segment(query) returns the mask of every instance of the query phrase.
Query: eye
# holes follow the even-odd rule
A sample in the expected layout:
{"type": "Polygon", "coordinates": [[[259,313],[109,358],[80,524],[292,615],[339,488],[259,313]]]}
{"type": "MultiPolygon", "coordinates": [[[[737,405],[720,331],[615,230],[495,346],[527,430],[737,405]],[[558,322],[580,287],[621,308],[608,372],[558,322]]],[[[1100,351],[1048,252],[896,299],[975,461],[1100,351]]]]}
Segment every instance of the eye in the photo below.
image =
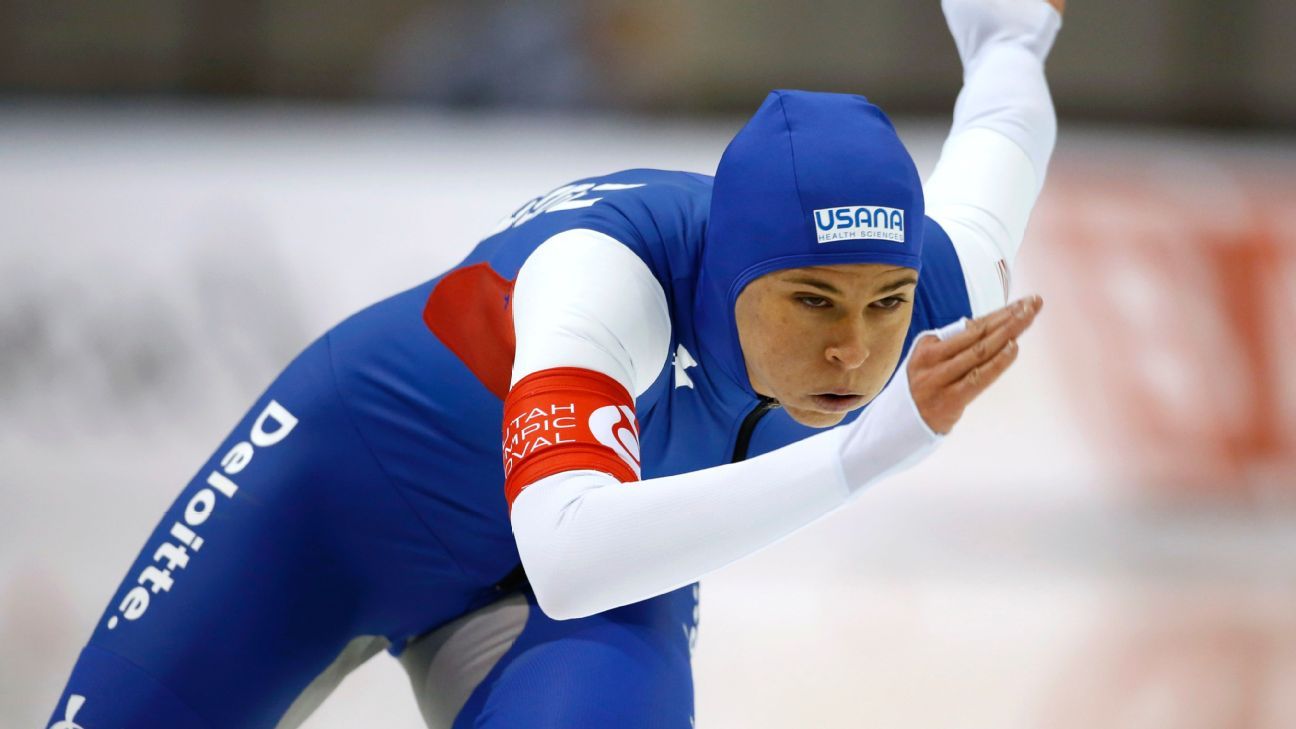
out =
{"type": "Polygon", "coordinates": [[[892,310],[897,308],[909,300],[903,296],[890,296],[872,303],[874,307],[886,310],[892,310]]]}
{"type": "Polygon", "coordinates": [[[810,295],[800,295],[795,298],[805,306],[818,309],[827,308],[831,306],[831,302],[827,299],[823,297],[810,295]]]}

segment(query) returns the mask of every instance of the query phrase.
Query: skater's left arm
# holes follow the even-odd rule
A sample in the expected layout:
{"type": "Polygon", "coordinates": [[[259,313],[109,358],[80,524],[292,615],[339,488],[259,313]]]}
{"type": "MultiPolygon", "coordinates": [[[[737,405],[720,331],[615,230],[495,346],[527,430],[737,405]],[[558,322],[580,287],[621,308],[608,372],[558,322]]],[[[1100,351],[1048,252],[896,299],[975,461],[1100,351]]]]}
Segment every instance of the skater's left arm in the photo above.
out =
{"type": "Polygon", "coordinates": [[[1057,135],[1057,121],[1043,67],[1061,24],[1062,0],[942,0],[943,9],[964,68],[964,85],[955,105],[953,124],[935,169],[925,186],[927,212],[948,234],[958,254],[974,317],[1003,306],[1008,297],[1011,271],[1033,207],[1043,184],[1057,135]]]}

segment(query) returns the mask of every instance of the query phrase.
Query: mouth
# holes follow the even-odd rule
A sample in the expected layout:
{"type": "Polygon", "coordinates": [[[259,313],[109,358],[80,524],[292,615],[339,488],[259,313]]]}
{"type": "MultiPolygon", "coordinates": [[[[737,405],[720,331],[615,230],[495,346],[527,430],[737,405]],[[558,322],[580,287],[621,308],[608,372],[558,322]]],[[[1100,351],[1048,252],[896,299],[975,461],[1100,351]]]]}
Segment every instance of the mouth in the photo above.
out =
{"type": "Polygon", "coordinates": [[[845,412],[856,408],[864,404],[865,397],[859,394],[842,391],[833,391],[831,392],[817,394],[810,396],[819,410],[829,412],[845,412]]]}

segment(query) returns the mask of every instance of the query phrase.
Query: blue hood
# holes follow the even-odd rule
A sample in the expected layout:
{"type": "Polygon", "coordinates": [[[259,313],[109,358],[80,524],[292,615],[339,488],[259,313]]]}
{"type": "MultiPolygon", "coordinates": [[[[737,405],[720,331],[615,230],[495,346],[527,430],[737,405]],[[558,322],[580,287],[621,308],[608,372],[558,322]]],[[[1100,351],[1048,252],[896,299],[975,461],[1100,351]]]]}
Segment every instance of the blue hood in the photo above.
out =
{"type": "Polygon", "coordinates": [[[924,211],[922,187],[915,165],[884,112],[861,96],[782,90],[772,92],[727,147],[716,171],[694,309],[698,343],[707,371],[720,371],[753,398],[757,396],[748,379],[733,314],[736,299],[746,285],[759,276],[779,269],[848,263],[887,263],[920,270],[924,211]]]}

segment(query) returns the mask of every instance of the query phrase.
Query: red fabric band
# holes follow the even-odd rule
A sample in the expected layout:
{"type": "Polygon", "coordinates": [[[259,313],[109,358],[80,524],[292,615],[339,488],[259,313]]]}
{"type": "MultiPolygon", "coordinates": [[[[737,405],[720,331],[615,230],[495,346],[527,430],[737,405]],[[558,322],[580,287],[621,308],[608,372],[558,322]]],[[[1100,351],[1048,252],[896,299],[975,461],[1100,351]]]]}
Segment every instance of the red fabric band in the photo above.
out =
{"type": "Polygon", "coordinates": [[[510,390],[504,402],[503,447],[506,498],[510,508],[519,493],[530,484],[547,476],[566,471],[587,469],[603,471],[623,482],[636,481],[640,478],[638,426],[634,413],[634,401],[626,389],[609,376],[588,369],[561,367],[533,373],[525,377],[510,390]]]}

